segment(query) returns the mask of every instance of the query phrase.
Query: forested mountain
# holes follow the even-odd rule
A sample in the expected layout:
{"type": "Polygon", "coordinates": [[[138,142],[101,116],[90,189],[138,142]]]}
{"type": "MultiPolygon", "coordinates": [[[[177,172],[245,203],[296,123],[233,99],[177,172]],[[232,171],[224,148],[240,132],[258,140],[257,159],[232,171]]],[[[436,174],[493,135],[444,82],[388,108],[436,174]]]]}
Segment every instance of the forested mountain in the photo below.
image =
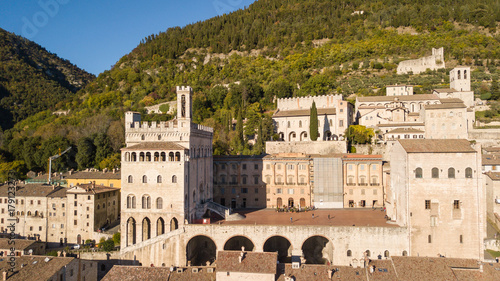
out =
{"type": "Polygon", "coordinates": [[[5,129],[11,128],[14,124],[38,112],[51,108],[56,108],[57,103],[74,96],[77,91],[83,87],[96,77],[80,69],[66,60],[60,58],[56,55],[49,52],[39,45],[0,28],[0,128],[5,129]]]}
{"type": "MultiPolygon", "coordinates": [[[[420,85],[414,88],[417,93],[427,93],[434,87],[448,87],[448,69],[458,64],[471,65],[472,87],[478,95],[488,96],[499,77],[500,55],[500,2],[495,0],[471,1],[388,0],[384,1],[270,0],[259,0],[245,9],[182,27],[171,28],[164,32],[146,37],[130,54],[123,56],[111,70],[103,72],[70,100],[59,104],[58,109],[71,109],[68,116],[55,116],[46,111],[31,116],[4,133],[4,162],[22,161],[27,169],[44,170],[43,158],[37,163],[30,163],[26,152],[34,147],[53,147],[42,145],[56,139],[74,146],[74,153],[61,168],[74,167],[110,167],[119,163],[118,151],[123,141],[123,115],[126,110],[143,111],[145,106],[175,99],[175,85],[191,85],[194,90],[193,105],[194,121],[214,128],[214,154],[257,154],[263,152],[263,142],[273,137],[271,117],[274,107],[273,98],[310,95],[341,94],[348,98],[354,95],[383,95],[385,85],[400,83],[420,85]],[[395,69],[399,61],[429,55],[432,47],[444,47],[447,69],[415,75],[397,75],[395,69]],[[246,141],[256,138],[255,146],[246,141]]],[[[151,120],[169,119],[169,115],[143,116],[151,120]]]]}

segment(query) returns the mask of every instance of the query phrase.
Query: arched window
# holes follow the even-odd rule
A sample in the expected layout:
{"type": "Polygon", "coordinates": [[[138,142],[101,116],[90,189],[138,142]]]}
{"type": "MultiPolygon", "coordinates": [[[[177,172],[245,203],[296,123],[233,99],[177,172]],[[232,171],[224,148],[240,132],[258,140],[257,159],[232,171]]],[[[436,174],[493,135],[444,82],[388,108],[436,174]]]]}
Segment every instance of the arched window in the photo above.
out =
{"type": "Polygon", "coordinates": [[[166,154],[167,153],[163,152],[161,154],[161,161],[166,161],[166,154]]]}
{"type": "Polygon", "coordinates": [[[158,135],[158,140],[161,140],[161,135],[158,135]]]}
{"type": "Polygon", "coordinates": [[[169,154],[169,161],[174,161],[174,154],[175,153],[171,152],[169,154]]]}
{"type": "Polygon", "coordinates": [[[435,167],[434,168],[433,167],[431,171],[432,177],[433,178],[439,178],[439,169],[435,167]]]}
{"type": "Polygon", "coordinates": [[[422,167],[421,169],[420,167],[416,169],[415,174],[415,178],[422,178],[423,176],[423,172],[422,167]]]}
{"type": "Polygon", "coordinates": [[[131,198],[132,200],[131,196],[127,196],[127,201],[126,205],[127,203],[127,208],[130,209],[131,207],[131,198]]]}
{"type": "Polygon", "coordinates": [[[350,257],[352,256],[352,251],[350,250],[347,251],[347,256],[350,257]]]}
{"type": "Polygon", "coordinates": [[[302,128],[302,121],[299,120],[299,128],[302,128]]]}
{"type": "Polygon", "coordinates": [[[151,200],[150,196],[146,195],[143,195],[142,200],[142,209],[151,209],[151,200]]]}
{"type": "Polygon", "coordinates": [[[458,75],[458,79],[461,79],[461,74],[459,69],[457,73],[458,73],[457,77],[458,75]]]}
{"type": "Polygon", "coordinates": [[[141,135],[141,140],[145,140],[145,135],[141,135]]]}
{"type": "Polygon", "coordinates": [[[177,179],[176,175],[173,175],[172,178],[172,183],[177,183],[177,179]]]}
{"type": "Polygon", "coordinates": [[[157,178],[157,183],[162,183],[162,179],[161,175],[158,175],[157,178]]]}
{"type": "Polygon", "coordinates": [[[132,152],[131,155],[131,161],[133,162],[137,161],[137,156],[136,152],[132,152]]]}
{"type": "Polygon", "coordinates": [[[389,252],[387,249],[384,253],[384,257],[387,258],[391,257],[390,256],[389,252]]]}
{"type": "Polygon", "coordinates": [[[448,178],[455,178],[455,169],[451,167],[451,168],[448,169],[448,178]]]}
{"type": "Polygon", "coordinates": [[[147,183],[147,176],[145,175],[143,175],[142,179],[142,183],[147,183]]]}
{"type": "Polygon", "coordinates": [[[161,197],[158,197],[156,201],[156,208],[158,209],[162,209],[163,207],[163,201],[161,197]]]}
{"type": "Polygon", "coordinates": [[[142,161],[140,162],[144,161],[145,157],[145,156],[144,152],[140,152],[139,157],[139,161],[142,161]]]}
{"type": "Polygon", "coordinates": [[[406,250],[405,249],[402,253],[402,256],[407,256],[408,255],[406,250]]]}
{"type": "Polygon", "coordinates": [[[159,154],[160,156],[159,152],[155,152],[154,155],[154,161],[159,161],[159,157],[160,159],[159,154]]]}
{"type": "Polygon", "coordinates": [[[464,79],[467,79],[467,70],[464,70],[463,77],[464,75],[464,79]]]}
{"type": "Polygon", "coordinates": [[[465,177],[468,178],[472,178],[472,168],[469,167],[465,169],[465,177]]]}
{"type": "Polygon", "coordinates": [[[136,197],[134,196],[132,196],[131,201],[133,210],[134,209],[136,208],[136,197]]]}
{"type": "Polygon", "coordinates": [[[152,153],[148,152],[146,154],[146,160],[144,160],[150,162],[151,160],[151,154],[152,153]]]}
{"type": "Polygon", "coordinates": [[[125,154],[125,161],[129,162],[130,160],[130,154],[131,153],[127,152],[125,154]]]}
{"type": "Polygon", "coordinates": [[[133,177],[134,176],[130,175],[128,177],[128,183],[133,183],[133,177]]]}
{"type": "Polygon", "coordinates": [[[176,152],[175,155],[175,161],[180,161],[180,152],[176,152]]]}
{"type": "Polygon", "coordinates": [[[367,257],[370,257],[371,254],[369,250],[366,250],[365,252],[367,257]]]}

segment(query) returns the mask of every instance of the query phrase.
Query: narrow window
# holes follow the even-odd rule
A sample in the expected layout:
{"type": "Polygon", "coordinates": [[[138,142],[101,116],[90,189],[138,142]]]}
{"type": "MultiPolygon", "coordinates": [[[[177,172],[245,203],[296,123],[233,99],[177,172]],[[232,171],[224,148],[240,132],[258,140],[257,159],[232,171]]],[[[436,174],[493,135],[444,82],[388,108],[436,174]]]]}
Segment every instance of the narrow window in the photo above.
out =
{"type": "Polygon", "coordinates": [[[432,169],[432,178],[439,178],[439,169],[435,167],[433,168],[432,169]]]}
{"type": "Polygon", "coordinates": [[[350,250],[347,251],[347,256],[350,257],[352,256],[352,251],[350,250]]]}
{"type": "Polygon", "coordinates": [[[449,168],[448,171],[448,178],[455,178],[455,169],[453,168],[449,168]]]}
{"type": "Polygon", "coordinates": [[[460,209],[460,201],[458,200],[454,200],[453,207],[453,209],[457,210],[460,209]]]}
{"type": "Polygon", "coordinates": [[[420,167],[416,169],[415,174],[415,178],[422,178],[423,175],[421,174],[423,173],[422,168],[421,169],[420,167]]]}
{"type": "Polygon", "coordinates": [[[472,178],[472,168],[469,167],[465,169],[465,177],[468,178],[472,178]]]}
{"type": "Polygon", "coordinates": [[[425,209],[431,209],[431,201],[429,200],[425,200],[425,209]]]}
{"type": "Polygon", "coordinates": [[[432,243],[432,239],[431,235],[428,235],[428,243],[432,243]]]}

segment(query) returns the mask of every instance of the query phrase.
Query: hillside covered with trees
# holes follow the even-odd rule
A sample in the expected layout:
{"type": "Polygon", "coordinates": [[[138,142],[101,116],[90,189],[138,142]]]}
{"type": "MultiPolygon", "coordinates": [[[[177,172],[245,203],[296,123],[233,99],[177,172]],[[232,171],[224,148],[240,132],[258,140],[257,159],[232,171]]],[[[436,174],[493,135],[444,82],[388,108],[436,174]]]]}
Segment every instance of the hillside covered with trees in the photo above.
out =
{"type": "Polygon", "coordinates": [[[49,52],[39,45],[24,38],[0,29],[0,116],[0,128],[5,130],[10,128],[16,123],[35,113],[48,109],[54,109],[58,107],[58,103],[73,96],[90,81],[96,78],[93,75],[84,71],[67,61],[49,52]]]}
{"type": "MultiPolygon", "coordinates": [[[[71,110],[68,116],[54,116],[48,111],[42,111],[18,123],[3,135],[4,165],[17,161],[27,169],[45,170],[41,162],[32,167],[24,153],[33,147],[47,147],[47,151],[52,151],[45,143],[56,138],[74,146],[74,154],[61,159],[61,168],[110,167],[119,163],[119,149],[123,144],[123,118],[125,110],[144,111],[144,107],[175,99],[175,85],[188,85],[194,88],[193,107],[194,121],[214,128],[214,154],[260,154],[264,149],[264,141],[273,139],[272,116],[275,98],[339,93],[350,99],[355,95],[385,95],[385,85],[413,84],[417,94],[427,93],[433,88],[449,87],[448,70],[457,64],[472,66],[472,86],[477,95],[492,99],[499,76],[500,56],[500,2],[494,0],[474,1],[391,1],[259,0],[246,9],[182,27],[170,28],[165,32],[147,37],[129,54],[121,58],[111,70],[102,73],[70,99],[57,105],[58,109],[71,110]],[[426,72],[418,75],[396,75],[396,68],[399,61],[429,55],[432,47],[444,47],[447,69],[426,72]],[[89,159],[77,156],[88,150],[89,159]]],[[[168,115],[151,115],[142,117],[147,120],[165,120],[173,117],[168,115]]]]}

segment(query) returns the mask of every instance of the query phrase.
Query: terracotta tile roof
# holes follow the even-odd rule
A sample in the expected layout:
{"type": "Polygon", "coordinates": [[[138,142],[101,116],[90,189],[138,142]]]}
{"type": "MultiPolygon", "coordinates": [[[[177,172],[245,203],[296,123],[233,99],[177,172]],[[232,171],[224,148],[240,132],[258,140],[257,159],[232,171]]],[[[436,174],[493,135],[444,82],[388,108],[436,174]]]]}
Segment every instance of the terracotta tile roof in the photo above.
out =
{"type": "MultiPolygon", "coordinates": [[[[23,186],[19,186],[18,190],[16,192],[16,196],[19,197],[45,197],[49,195],[59,188],[61,187],[53,187],[52,185],[42,184],[28,184],[23,186]]],[[[7,196],[7,186],[4,186],[0,188],[0,196],[7,196]]]]}
{"type": "Polygon", "coordinates": [[[458,92],[455,89],[451,88],[445,88],[441,89],[433,89],[433,91],[440,93],[447,93],[458,92]]]}
{"type": "Polygon", "coordinates": [[[186,150],[188,149],[180,145],[175,142],[167,142],[163,141],[161,142],[144,142],[124,148],[120,149],[123,150],[173,150],[186,150]]]}
{"type": "Polygon", "coordinates": [[[424,131],[418,129],[410,128],[397,128],[385,133],[387,134],[394,133],[392,134],[399,133],[424,133],[424,131]]]}
{"type": "Polygon", "coordinates": [[[90,179],[88,180],[97,179],[121,179],[121,173],[119,170],[115,172],[110,171],[106,172],[98,171],[78,171],[73,173],[66,176],[67,179],[90,179]]]}
{"type": "Polygon", "coordinates": [[[217,255],[217,261],[216,259],[217,269],[220,272],[236,272],[253,273],[276,274],[277,252],[252,252],[244,251],[246,252],[238,251],[219,251],[217,255]],[[243,260],[239,262],[240,253],[244,253],[243,260]]]}
{"type": "MultiPolygon", "coordinates": [[[[28,248],[30,246],[37,242],[38,241],[33,240],[19,239],[14,239],[15,245],[16,250],[24,250],[28,248]]],[[[9,243],[10,239],[6,238],[0,238],[0,249],[5,250],[5,249],[9,249],[13,246],[10,244],[9,243]]]]}
{"type": "Polygon", "coordinates": [[[370,260],[368,266],[367,270],[368,280],[373,281],[371,280],[378,281],[376,280],[385,281],[389,281],[393,280],[395,281],[399,280],[397,277],[396,273],[392,264],[392,261],[387,259],[383,260],[373,259],[375,260],[370,260]],[[370,272],[370,267],[373,267],[373,272],[370,272]]]}
{"type": "Polygon", "coordinates": [[[500,172],[486,172],[485,175],[487,175],[490,179],[495,180],[500,180],[500,172]]]}
{"type": "Polygon", "coordinates": [[[211,273],[207,271],[207,267],[193,267],[183,268],[182,272],[177,272],[177,268],[170,272],[170,267],[154,267],[132,266],[125,266],[115,265],[104,277],[101,281],[141,281],[145,280],[152,281],[160,280],[177,281],[215,281],[216,279],[215,270],[211,273]],[[198,268],[198,272],[194,273],[191,269],[198,268]]]}
{"type": "Polygon", "coordinates": [[[418,94],[416,95],[394,96],[374,96],[358,97],[358,101],[361,102],[388,102],[393,101],[397,98],[400,101],[414,101],[435,100],[439,100],[439,97],[435,94],[418,94]]]}
{"type": "Polygon", "coordinates": [[[369,106],[359,106],[358,109],[386,109],[386,107],[384,106],[371,106],[367,105],[369,106]]]}
{"type": "Polygon", "coordinates": [[[48,195],[48,197],[54,198],[57,197],[66,197],[67,189],[68,188],[61,188],[57,189],[53,192],[48,195]]]}
{"type": "Polygon", "coordinates": [[[408,116],[418,116],[421,114],[418,112],[412,112],[408,113],[408,116]]]}
{"type": "MultiPolygon", "coordinates": [[[[278,110],[278,111],[274,113],[273,117],[284,117],[305,116],[309,116],[310,114],[310,109],[304,109],[300,110],[281,110],[283,111],[278,110]]],[[[328,115],[335,115],[336,113],[336,108],[317,108],[317,112],[318,116],[327,114],[328,115]]]]}
{"type": "Polygon", "coordinates": [[[71,188],[67,189],[67,193],[75,194],[94,194],[107,192],[114,191],[118,191],[121,189],[117,188],[90,184],[80,184],[71,188]],[[85,192],[81,192],[82,188],[85,192]]]}
{"type": "Polygon", "coordinates": [[[421,122],[407,122],[405,123],[397,123],[381,124],[377,124],[378,127],[405,127],[418,126],[422,126],[422,128],[425,124],[421,122]]]}
{"type": "Polygon", "coordinates": [[[482,148],[484,151],[489,153],[494,152],[500,152],[500,147],[482,147],[482,148]]]}
{"type": "Polygon", "coordinates": [[[447,109],[462,108],[466,108],[465,104],[462,102],[458,103],[448,103],[440,104],[424,105],[424,107],[426,110],[431,109],[447,109]]]}
{"type": "Polygon", "coordinates": [[[407,153],[472,153],[476,152],[471,146],[468,140],[464,139],[405,139],[403,140],[398,140],[403,147],[407,153]]]}
{"type": "Polygon", "coordinates": [[[483,154],[482,157],[482,165],[500,165],[500,154],[483,154]]]}
{"type": "Polygon", "coordinates": [[[433,258],[429,257],[392,257],[393,263],[398,276],[399,280],[456,280],[452,267],[457,268],[479,269],[478,260],[468,259],[438,258],[440,257],[433,258]]]}
{"type": "MultiPolygon", "coordinates": [[[[16,258],[15,273],[9,273],[7,280],[11,281],[42,280],[47,280],[60,271],[63,267],[68,265],[73,262],[77,262],[76,258],[68,257],[56,257],[34,256],[21,256],[16,258]]],[[[10,269],[10,264],[8,264],[8,259],[2,258],[0,261],[0,271],[2,272],[10,269]]],[[[78,276],[78,272],[74,272],[74,276],[78,276]]]]}
{"type": "MultiPolygon", "coordinates": [[[[330,277],[328,276],[329,270],[333,270],[336,269],[332,266],[322,265],[302,264],[299,268],[295,269],[292,268],[292,264],[288,263],[283,263],[278,265],[278,271],[279,275],[276,281],[285,281],[285,277],[294,277],[293,281],[294,280],[319,281],[330,280],[330,277]]],[[[364,269],[358,269],[358,271],[362,271],[362,274],[359,274],[358,277],[365,276],[364,269]]],[[[341,268],[351,269],[353,269],[349,267],[343,267],[341,268]]],[[[358,280],[366,280],[365,278],[358,280]]],[[[340,267],[338,267],[339,271],[340,273],[340,267]]],[[[348,280],[346,279],[339,279],[342,280],[348,280]]],[[[355,279],[349,279],[352,280],[357,280],[355,279]]]]}
{"type": "Polygon", "coordinates": [[[379,154],[373,155],[355,154],[346,154],[342,156],[343,160],[354,160],[365,159],[378,160],[382,160],[382,155],[377,155],[379,154]]]}
{"type": "Polygon", "coordinates": [[[459,98],[443,98],[445,99],[440,99],[440,102],[443,103],[463,103],[463,100],[459,98]]]}

